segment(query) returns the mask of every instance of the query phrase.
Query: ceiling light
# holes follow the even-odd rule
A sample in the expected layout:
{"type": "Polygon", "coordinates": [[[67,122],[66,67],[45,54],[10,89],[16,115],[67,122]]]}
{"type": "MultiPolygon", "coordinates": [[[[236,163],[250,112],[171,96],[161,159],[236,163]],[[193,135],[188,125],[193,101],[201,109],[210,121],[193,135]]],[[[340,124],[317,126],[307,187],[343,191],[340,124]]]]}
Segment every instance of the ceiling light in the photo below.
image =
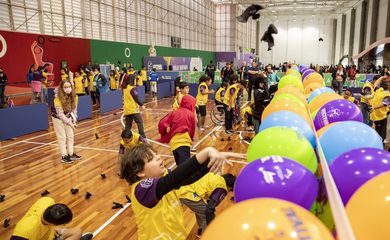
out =
{"type": "Polygon", "coordinates": [[[272,13],[275,13],[277,11],[273,10],[272,9],[272,13]]]}
{"type": "Polygon", "coordinates": [[[315,17],[315,14],[312,14],[313,17],[315,17]]]}
{"type": "Polygon", "coordinates": [[[293,12],[296,12],[296,9],[293,9],[293,12]]]}

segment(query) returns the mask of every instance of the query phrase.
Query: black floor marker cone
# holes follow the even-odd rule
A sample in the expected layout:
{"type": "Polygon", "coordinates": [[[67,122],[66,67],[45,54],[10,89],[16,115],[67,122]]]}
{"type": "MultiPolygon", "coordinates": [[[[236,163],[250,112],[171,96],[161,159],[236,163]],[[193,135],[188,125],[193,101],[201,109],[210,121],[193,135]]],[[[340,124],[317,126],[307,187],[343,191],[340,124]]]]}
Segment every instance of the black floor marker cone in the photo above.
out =
{"type": "Polygon", "coordinates": [[[3,202],[5,199],[5,195],[0,195],[0,202],[3,202]]]}
{"type": "Polygon", "coordinates": [[[95,138],[98,139],[99,139],[99,136],[96,132],[95,134],[95,138]]]}
{"type": "Polygon", "coordinates": [[[74,195],[78,193],[79,191],[79,189],[75,188],[71,188],[70,192],[74,195]]]}
{"type": "Polygon", "coordinates": [[[114,206],[112,206],[112,209],[116,209],[123,208],[123,205],[121,203],[113,202],[114,206]]]}
{"type": "Polygon", "coordinates": [[[127,194],[126,196],[127,202],[130,203],[131,203],[131,200],[129,196],[127,194]]]}
{"type": "Polygon", "coordinates": [[[231,151],[232,149],[232,147],[228,147],[230,148],[227,150],[231,151]]]}
{"type": "Polygon", "coordinates": [[[100,175],[102,179],[105,179],[106,178],[106,174],[105,173],[101,173],[100,175]]]}
{"type": "Polygon", "coordinates": [[[8,218],[4,220],[3,225],[4,228],[7,228],[11,225],[9,224],[11,219],[9,218],[8,218]]]}
{"type": "Polygon", "coordinates": [[[47,195],[51,193],[49,191],[45,189],[41,194],[42,197],[47,195]]]}
{"type": "Polygon", "coordinates": [[[92,198],[92,194],[88,192],[86,192],[85,197],[85,199],[90,199],[91,196],[92,198]]]}

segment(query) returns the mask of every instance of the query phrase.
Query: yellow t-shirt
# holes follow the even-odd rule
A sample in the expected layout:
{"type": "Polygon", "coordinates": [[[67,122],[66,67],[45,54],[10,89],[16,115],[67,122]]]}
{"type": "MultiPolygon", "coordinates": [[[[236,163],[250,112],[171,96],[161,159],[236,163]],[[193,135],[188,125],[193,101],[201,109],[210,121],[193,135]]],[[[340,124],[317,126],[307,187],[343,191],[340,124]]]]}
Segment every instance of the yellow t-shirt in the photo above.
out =
{"type": "MultiPolygon", "coordinates": [[[[54,102],[54,107],[61,107],[62,109],[62,105],[60,99],[57,97],[55,97],[54,102]]],[[[75,105],[77,108],[78,102],[78,97],[76,94],[75,99],[75,105]]]]}
{"type": "Polygon", "coordinates": [[[171,151],[173,151],[178,148],[183,146],[187,146],[191,148],[192,146],[192,142],[191,138],[188,133],[189,132],[184,132],[186,133],[179,133],[174,135],[171,139],[169,144],[171,149],[171,151]]]}
{"type": "Polygon", "coordinates": [[[43,88],[47,88],[47,82],[48,84],[47,77],[47,73],[43,72],[42,73],[42,78],[43,76],[42,85],[43,88]]]}
{"type": "Polygon", "coordinates": [[[87,88],[89,83],[88,82],[88,78],[86,73],[84,71],[83,73],[82,71],[81,76],[84,80],[85,77],[84,86],[84,88],[87,88]]]}
{"type": "MultiPolygon", "coordinates": [[[[379,105],[385,101],[386,100],[387,105],[388,105],[387,101],[390,100],[390,92],[388,91],[384,91],[384,89],[382,88],[380,88],[375,91],[374,96],[372,100],[370,100],[371,105],[373,108],[379,105]]],[[[373,121],[379,121],[384,119],[387,118],[387,113],[389,108],[385,106],[374,110],[370,113],[370,119],[373,121]]]]}
{"type": "Polygon", "coordinates": [[[142,81],[147,81],[147,71],[145,70],[141,70],[142,74],[142,81]]]}
{"type": "Polygon", "coordinates": [[[150,240],[154,239],[165,240],[169,240],[173,239],[178,240],[185,240],[188,234],[185,228],[184,223],[183,210],[175,190],[171,191],[163,196],[161,200],[157,200],[156,193],[156,189],[157,179],[145,179],[135,183],[132,187],[130,197],[132,201],[131,207],[134,213],[137,225],[138,237],[139,240],[150,240]],[[139,203],[144,199],[144,204],[139,203]],[[140,200],[135,197],[140,196],[140,200]],[[148,204],[151,206],[144,206],[148,204]],[[137,196],[136,193],[136,187],[137,189],[137,196]]]}
{"type": "Polygon", "coordinates": [[[45,210],[50,206],[54,205],[55,201],[49,197],[41,197],[38,201],[34,203],[21,220],[17,223],[13,232],[12,236],[16,236],[31,240],[53,240],[55,231],[54,229],[56,227],[52,225],[44,225],[42,222],[42,217],[45,210]]]}
{"type": "Polygon", "coordinates": [[[132,139],[129,143],[125,143],[121,138],[120,145],[122,146],[127,150],[132,148],[136,146],[137,145],[142,144],[142,142],[140,140],[140,135],[138,133],[134,132],[132,132],[133,136],[132,135],[132,139]]]}
{"type": "Polygon", "coordinates": [[[361,102],[362,103],[370,104],[370,100],[373,98],[374,94],[374,87],[372,83],[371,82],[367,82],[363,85],[362,89],[362,93],[361,102]]]}
{"type": "Polygon", "coordinates": [[[225,93],[226,89],[225,89],[221,87],[217,90],[217,91],[215,95],[215,100],[222,103],[223,101],[223,97],[225,93]]]}
{"type": "Polygon", "coordinates": [[[208,94],[202,94],[202,91],[207,92],[208,92],[208,87],[206,83],[204,82],[202,82],[198,87],[198,92],[196,98],[196,102],[197,106],[199,106],[206,105],[208,100],[208,94]]]}
{"type": "Polygon", "coordinates": [[[124,89],[123,93],[123,97],[124,101],[123,105],[124,113],[122,113],[126,116],[127,115],[138,113],[140,112],[139,105],[136,103],[131,94],[131,91],[134,87],[130,85],[129,85],[124,89]]]}
{"type": "Polygon", "coordinates": [[[228,88],[225,93],[223,101],[223,103],[229,106],[232,108],[234,108],[236,103],[236,100],[239,90],[238,84],[237,83],[228,87],[228,88]],[[231,107],[230,105],[230,99],[231,97],[233,101],[233,105],[231,107]]]}
{"type": "Polygon", "coordinates": [[[67,75],[69,74],[64,73],[66,74],[62,74],[61,76],[61,80],[67,80],[69,76],[67,75]]]}
{"type": "Polygon", "coordinates": [[[177,191],[178,197],[181,199],[187,199],[191,201],[197,202],[201,200],[205,201],[206,203],[215,189],[220,188],[227,190],[226,182],[222,176],[214,174],[215,173],[207,173],[207,174],[197,181],[189,185],[183,186],[177,191]]]}
{"type": "Polygon", "coordinates": [[[91,91],[95,91],[94,82],[94,76],[96,75],[92,74],[89,76],[90,90],[91,91]]]}
{"type": "Polygon", "coordinates": [[[173,105],[172,106],[173,110],[177,110],[178,109],[180,105],[178,101],[178,99],[182,97],[184,95],[180,92],[177,92],[179,93],[175,96],[173,105]]]}
{"type": "Polygon", "coordinates": [[[85,94],[85,90],[83,81],[83,77],[81,76],[74,78],[74,82],[75,92],[77,94],[85,94]]]}
{"type": "Polygon", "coordinates": [[[136,79],[137,86],[143,86],[143,81],[142,77],[144,76],[137,76],[136,79]]]}
{"type": "Polygon", "coordinates": [[[128,71],[128,73],[127,71],[128,75],[134,75],[135,73],[135,71],[128,71]]]}
{"type": "Polygon", "coordinates": [[[241,117],[243,117],[244,118],[246,113],[250,114],[251,115],[252,114],[252,110],[251,106],[248,106],[244,107],[241,111],[241,117]]]}
{"type": "Polygon", "coordinates": [[[110,80],[110,89],[112,89],[116,90],[117,88],[117,86],[115,76],[111,76],[111,74],[109,78],[110,80]]]}

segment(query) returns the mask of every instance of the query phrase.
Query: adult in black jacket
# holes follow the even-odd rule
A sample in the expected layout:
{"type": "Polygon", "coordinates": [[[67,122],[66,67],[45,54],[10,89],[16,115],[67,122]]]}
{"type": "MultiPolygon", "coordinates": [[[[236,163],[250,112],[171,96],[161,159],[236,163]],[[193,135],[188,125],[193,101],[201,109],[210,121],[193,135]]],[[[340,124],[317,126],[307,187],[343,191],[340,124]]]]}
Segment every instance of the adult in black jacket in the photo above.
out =
{"type": "Polygon", "coordinates": [[[269,95],[267,89],[266,80],[267,79],[262,77],[257,81],[258,87],[258,88],[254,90],[254,106],[252,110],[252,119],[254,126],[255,134],[257,134],[259,130],[259,128],[261,121],[261,117],[263,112],[265,108],[268,104],[270,100],[269,95]]]}
{"type": "Polygon", "coordinates": [[[8,79],[7,80],[7,75],[2,71],[4,70],[0,68],[0,108],[3,108],[3,105],[5,101],[5,94],[4,96],[5,91],[6,83],[8,79]]]}

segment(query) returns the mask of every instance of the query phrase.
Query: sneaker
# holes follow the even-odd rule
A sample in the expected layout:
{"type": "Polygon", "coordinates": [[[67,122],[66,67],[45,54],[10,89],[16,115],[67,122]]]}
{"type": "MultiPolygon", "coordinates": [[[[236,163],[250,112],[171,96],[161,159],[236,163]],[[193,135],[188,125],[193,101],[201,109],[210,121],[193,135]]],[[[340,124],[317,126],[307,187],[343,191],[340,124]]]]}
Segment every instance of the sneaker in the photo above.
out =
{"type": "Polygon", "coordinates": [[[93,238],[93,233],[87,232],[89,233],[85,233],[81,236],[80,240],[89,240],[93,238]]]}
{"type": "Polygon", "coordinates": [[[233,132],[232,130],[226,130],[225,133],[230,135],[234,133],[233,132]]]}
{"type": "Polygon", "coordinates": [[[68,164],[72,164],[73,162],[73,161],[70,157],[69,155],[65,155],[67,156],[63,156],[61,160],[62,163],[68,164]]]}
{"type": "Polygon", "coordinates": [[[74,152],[73,155],[70,156],[70,159],[74,161],[75,160],[80,160],[81,158],[82,157],[76,154],[74,152]]]}
{"type": "Polygon", "coordinates": [[[205,128],[201,127],[200,130],[201,132],[205,132],[205,128]]]}

